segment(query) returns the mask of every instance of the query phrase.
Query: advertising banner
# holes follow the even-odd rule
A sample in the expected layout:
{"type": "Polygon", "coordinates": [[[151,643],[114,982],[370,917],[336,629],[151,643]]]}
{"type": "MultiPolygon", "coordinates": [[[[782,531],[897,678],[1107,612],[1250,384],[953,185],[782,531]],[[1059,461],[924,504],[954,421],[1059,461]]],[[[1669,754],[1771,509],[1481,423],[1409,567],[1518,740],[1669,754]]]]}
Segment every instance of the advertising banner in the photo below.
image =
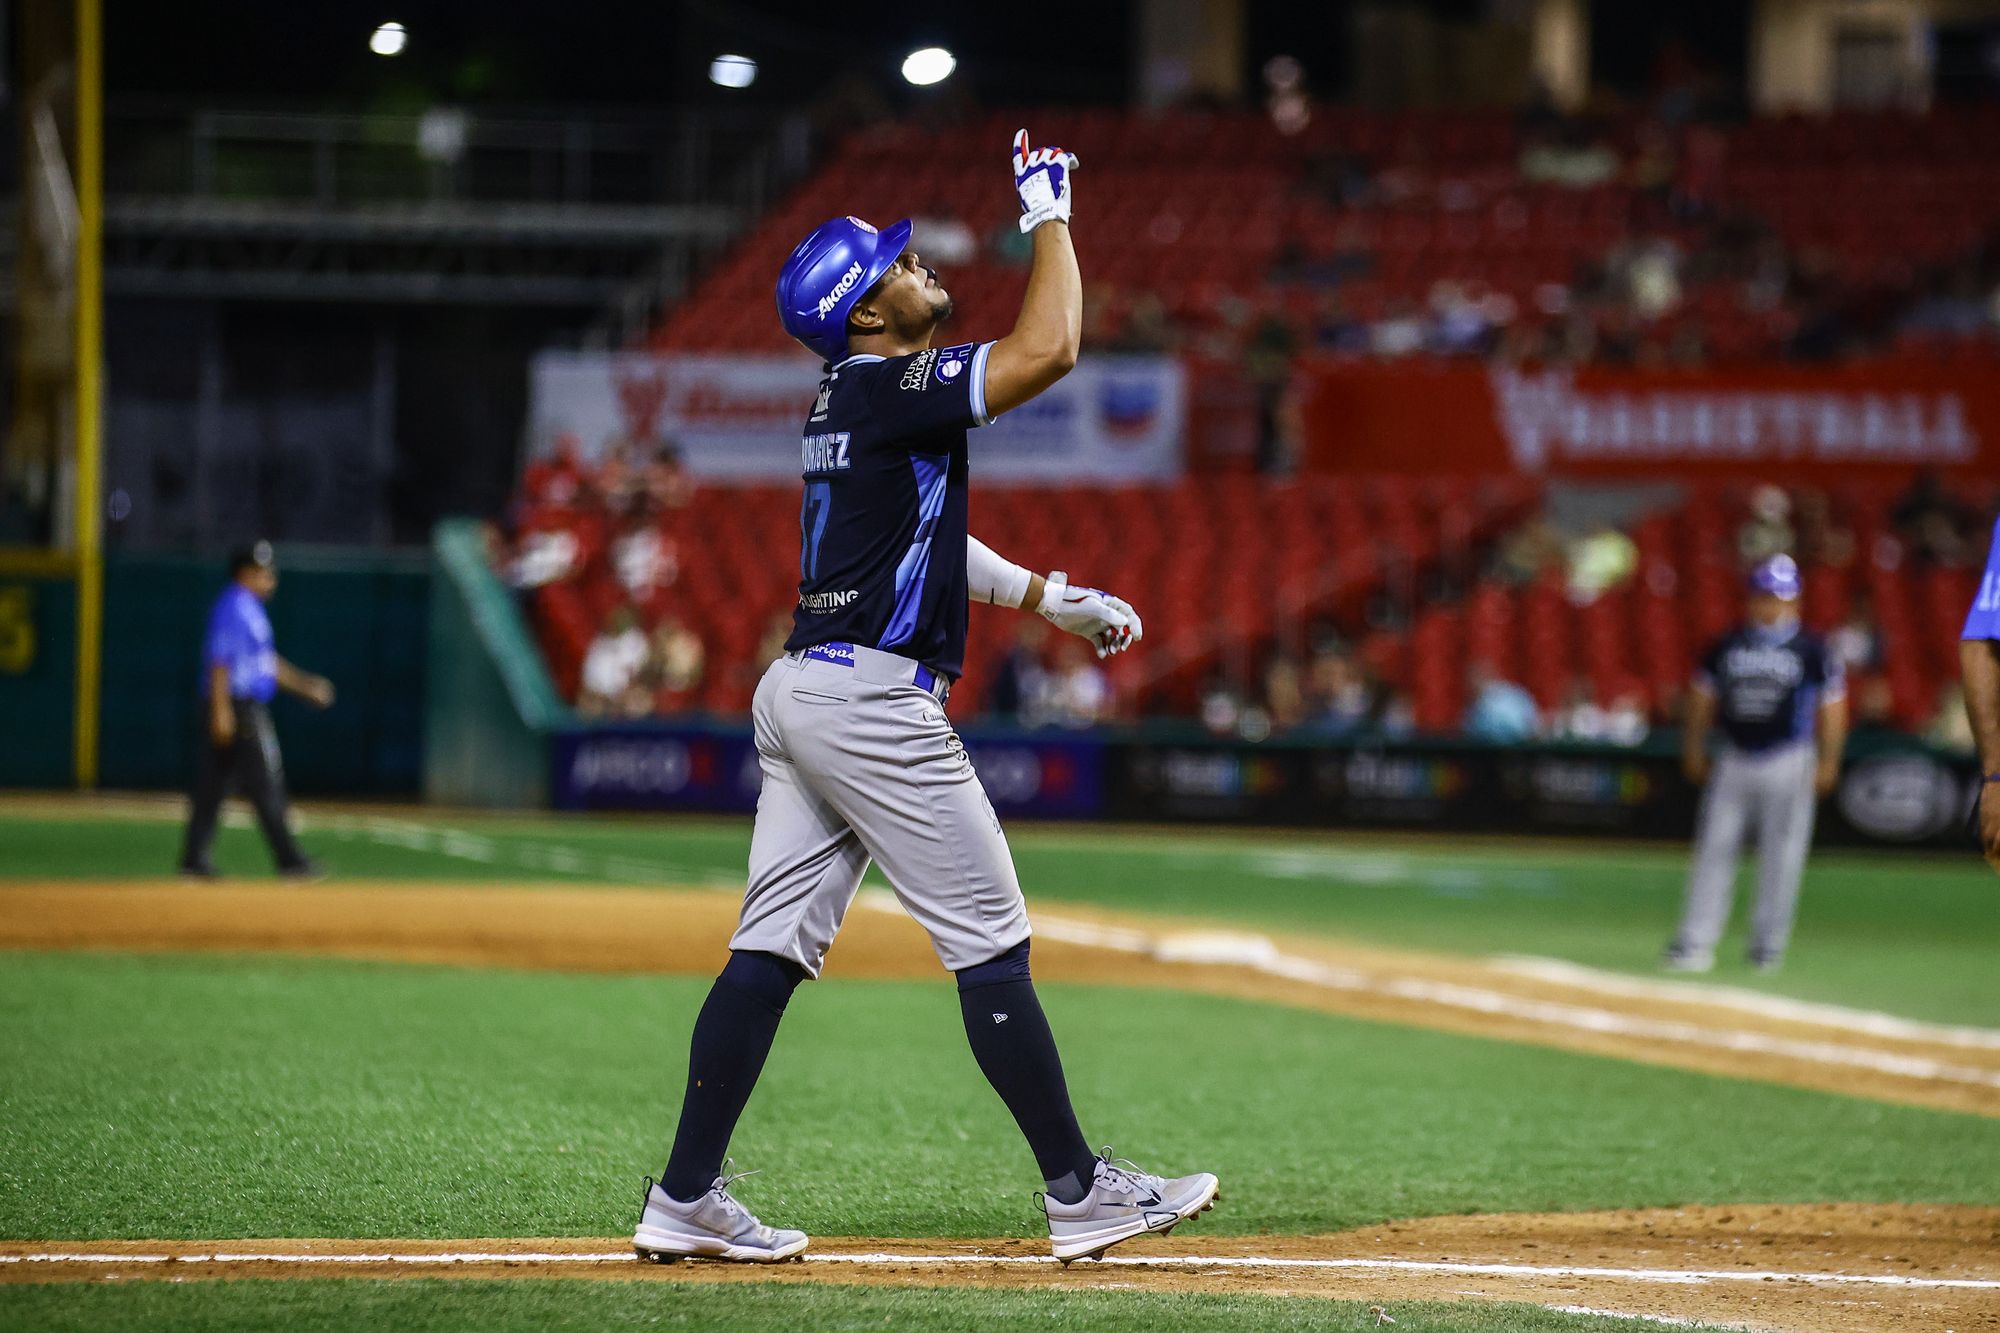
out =
{"type": "MultiPolygon", "coordinates": [[[[1112,748],[1105,808],[1110,817],[1144,821],[1181,820],[1502,833],[1583,833],[1685,839],[1694,831],[1699,794],[1682,779],[1675,751],[1581,747],[1406,746],[1382,749],[1312,749],[1220,743],[1164,746],[1129,743],[1112,748]]],[[[1851,754],[1839,788],[1820,808],[1816,839],[1821,844],[1961,847],[1973,856],[1965,819],[1979,782],[1974,763],[1912,747],[1891,746],[1851,754]]]]}
{"type": "MultiPolygon", "coordinates": [[[[559,732],[552,746],[551,802],[558,809],[747,812],[755,809],[762,774],[750,731],[632,724],[559,732]]],[[[1042,736],[996,734],[966,739],[967,752],[995,810],[1004,817],[1089,818],[1102,814],[1104,785],[1103,741],[1069,734],[1042,736]]]]}
{"type": "MultiPolygon", "coordinates": [[[[821,374],[819,363],[804,355],[701,355],[550,352],[539,354],[531,369],[530,454],[539,456],[565,445],[590,462],[619,447],[646,450],[664,440],[676,444],[694,475],[719,480],[795,479],[800,473],[799,441],[821,374]]],[[[974,475],[982,481],[1133,481],[1172,478],[1181,472],[1186,413],[1184,373],[1178,362],[1167,357],[1093,355],[1047,392],[972,434],[974,475]]]]}
{"type": "Polygon", "coordinates": [[[1488,473],[1498,471],[1577,476],[1680,475],[1809,476],[1813,473],[1896,476],[1920,468],[1963,470],[2000,468],[2000,377],[1989,368],[1893,362],[1826,367],[1778,366],[1666,371],[1602,368],[1534,370],[1455,363],[1318,361],[1305,363],[1300,384],[1305,465],[1316,471],[1488,473]]]}
{"type": "MultiPolygon", "coordinates": [[[[963,739],[994,809],[1004,818],[1230,823],[1272,826],[1431,829],[1441,832],[1579,834],[1688,839],[1694,830],[1699,794],[1681,778],[1677,752],[1670,743],[1640,750],[1578,746],[1484,747],[1452,744],[1338,748],[1214,741],[1163,743],[1116,735],[973,730],[963,739]]],[[[555,736],[550,792],[558,809],[748,812],[754,809],[762,777],[749,729],[635,723],[573,730],[555,736]]],[[[1965,819],[1979,782],[1975,763],[1908,744],[1856,741],[1837,791],[1819,806],[1817,844],[1972,848],[1965,819]]]]}

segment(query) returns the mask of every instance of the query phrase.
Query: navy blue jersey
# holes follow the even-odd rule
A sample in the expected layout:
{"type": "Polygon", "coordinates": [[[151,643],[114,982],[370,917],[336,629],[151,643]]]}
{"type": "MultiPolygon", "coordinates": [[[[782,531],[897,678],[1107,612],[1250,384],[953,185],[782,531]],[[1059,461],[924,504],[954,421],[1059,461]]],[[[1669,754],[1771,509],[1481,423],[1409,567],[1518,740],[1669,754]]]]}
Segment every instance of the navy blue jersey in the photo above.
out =
{"type": "Polygon", "coordinates": [[[891,358],[855,354],[831,368],[822,382],[802,439],[803,494],[799,596],[788,652],[835,641],[853,643],[909,657],[954,680],[962,672],[967,622],[967,431],[990,421],[984,402],[985,364],[991,344],[966,344],[891,358]]]}
{"type": "Polygon", "coordinates": [[[1828,652],[1822,639],[1794,625],[1770,627],[1742,626],[1721,637],[1702,658],[1695,684],[1716,695],[1718,723],[1732,745],[1741,750],[1759,751],[1813,738],[1819,701],[1838,697],[1845,691],[1841,668],[1828,652]]]}

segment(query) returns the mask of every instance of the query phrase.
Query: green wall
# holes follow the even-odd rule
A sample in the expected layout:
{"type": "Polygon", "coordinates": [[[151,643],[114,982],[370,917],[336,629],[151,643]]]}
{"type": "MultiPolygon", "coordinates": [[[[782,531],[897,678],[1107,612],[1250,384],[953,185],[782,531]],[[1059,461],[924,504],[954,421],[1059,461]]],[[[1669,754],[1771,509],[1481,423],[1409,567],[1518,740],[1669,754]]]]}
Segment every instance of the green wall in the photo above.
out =
{"type": "MultiPolygon", "coordinates": [[[[421,782],[427,608],[430,578],[423,552],[325,551],[279,547],[280,586],[269,605],[279,652],[293,663],[332,678],[340,696],[333,708],[321,713],[284,696],[273,706],[289,779],[294,791],[316,794],[415,795],[421,782]]],[[[113,554],[106,564],[100,782],[109,789],[182,788],[192,772],[200,683],[200,646],[208,609],[228,579],[223,561],[210,558],[113,554]]],[[[67,783],[67,767],[46,782],[67,783]]]]}
{"type": "Polygon", "coordinates": [[[0,787],[68,786],[73,781],[74,717],[72,702],[75,671],[75,591],[73,577],[0,573],[0,680],[0,787]]]}

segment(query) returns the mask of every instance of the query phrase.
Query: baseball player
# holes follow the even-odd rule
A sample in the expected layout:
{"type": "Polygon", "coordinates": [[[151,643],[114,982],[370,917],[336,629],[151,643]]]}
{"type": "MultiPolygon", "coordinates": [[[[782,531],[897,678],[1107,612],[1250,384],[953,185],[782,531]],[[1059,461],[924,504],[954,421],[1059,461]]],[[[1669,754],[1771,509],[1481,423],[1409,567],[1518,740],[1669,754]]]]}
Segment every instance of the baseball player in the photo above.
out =
{"type": "Polygon", "coordinates": [[[259,541],[231,556],[231,582],[211,608],[204,643],[202,739],[180,870],[186,876],[214,878],[210,852],[222,800],[234,784],[250,799],[280,874],[292,878],[314,878],[322,868],[296,844],[288,825],[282,762],[268,704],[279,688],[299,696],[321,709],[334,701],[334,686],[325,678],[300,670],[277,654],[265,604],[278,582],[271,543],[259,541]]]}
{"type": "Polygon", "coordinates": [[[963,1021],[976,1061],[1027,1139],[1045,1183],[1044,1205],[1055,1255],[1066,1262],[1147,1232],[1163,1233],[1213,1204],[1219,1183],[1210,1173],[1166,1179],[1090,1151],[1069,1101],[1060,1058],[1029,974],[1029,922],[1003,831],[943,707],[962,666],[969,599],[1038,613],[1109,655],[1141,639],[1141,619],[1122,599],[1010,563],[967,534],[968,432],[1044,392],[1074,366],[1080,340],[1082,289],[1069,229],[1073,156],[1058,148],[1031,149],[1025,130],[1015,135],[1013,174],[1034,259],[1015,328],[999,341],[933,345],[953,306],[936,273],[919,262],[907,219],[880,230],[856,217],[832,219],[812,232],[783,263],[775,296],[785,330],[828,363],[803,428],[800,582],[793,634],[756,689],[752,716],[763,775],[750,855],[748,887],[730,957],[696,1020],[681,1120],[660,1182],[649,1181],[633,1245],[642,1257],[776,1262],[803,1252],[807,1235],[764,1226],[730,1195],[723,1154],[796,986],[818,974],[866,867],[875,860],[957,981],[963,1021]]]}
{"type": "Polygon", "coordinates": [[[1780,967],[1791,931],[1818,798],[1832,791],[1837,781],[1847,725],[1842,670],[1818,637],[1800,628],[1795,607],[1802,586],[1793,558],[1779,554],[1760,563],[1750,573],[1746,623],[1721,637],[1706,653],[1694,677],[1682,743],[1684,772],[1694,785],[1705,788],[1681,925],[1663,960],[1668,971],[1707,972],[1731,908],[1739,850],[1748,826],[1755,823],[1758,841],[1758,891],[1747,958],[1756,970],[1767,973],[1780,967]],[[1719,723],[1724,742],[1711,762],[1708,733],[1719,723]]]}
{"type": "Polygon", "coordinates": [[[2000,520],[1996,520],[1988,561],[1972,607],[1963,628],[1960,650],[1963,688],[1980,764],[1982,778],[1975,814],[1977,836],[1984,855],[1996,870],[2000,870],[2000,520]]]}

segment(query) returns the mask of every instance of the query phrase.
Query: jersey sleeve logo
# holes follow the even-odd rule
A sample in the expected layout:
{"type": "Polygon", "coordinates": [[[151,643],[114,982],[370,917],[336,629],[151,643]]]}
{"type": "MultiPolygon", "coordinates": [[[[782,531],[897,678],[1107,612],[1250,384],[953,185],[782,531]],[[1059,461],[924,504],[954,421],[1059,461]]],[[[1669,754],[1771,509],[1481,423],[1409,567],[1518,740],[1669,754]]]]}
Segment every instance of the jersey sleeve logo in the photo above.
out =
{"type": "Polygon", "coordinates": [[[968,344],[944,349],[937,353],[933,374],[939,383],[948,385],[960,381],[969,367],[977,348],[977,344],[968,344]]]}
{"type": "Polygon", "coordinates": [[[925,387],[926,377],[939,355],[935,349],[927,349],[914,356],[902,373],[899,386],[904,391],[920,391],[925,387]]]}

